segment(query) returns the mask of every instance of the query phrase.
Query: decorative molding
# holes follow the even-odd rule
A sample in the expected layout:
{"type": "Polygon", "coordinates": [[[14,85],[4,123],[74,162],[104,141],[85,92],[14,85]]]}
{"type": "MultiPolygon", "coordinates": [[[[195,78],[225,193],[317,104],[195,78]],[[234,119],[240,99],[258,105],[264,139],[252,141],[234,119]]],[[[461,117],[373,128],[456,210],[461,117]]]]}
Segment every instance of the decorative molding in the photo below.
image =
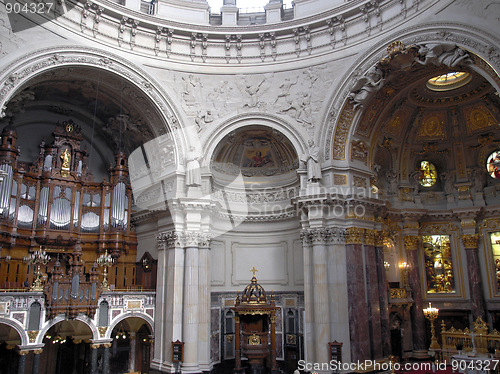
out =
{"type": "Polygon", "coordinates": [[[101,338],[104,338],[106,334],[108,327],[106,326],[101,326],[103,327],[98,327],[98,330],[101,338]]]}

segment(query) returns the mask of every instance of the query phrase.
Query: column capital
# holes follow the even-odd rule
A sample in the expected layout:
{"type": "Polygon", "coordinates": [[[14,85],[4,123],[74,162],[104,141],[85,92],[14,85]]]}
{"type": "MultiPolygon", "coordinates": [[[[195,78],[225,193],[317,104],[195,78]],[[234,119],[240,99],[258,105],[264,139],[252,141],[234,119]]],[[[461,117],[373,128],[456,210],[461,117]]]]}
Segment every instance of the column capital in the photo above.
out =
{"type": "Polygon", "coordinates": [[[24,356],[28,354],[30,351],[31,350],[20,350],[16,352],[21,356],[24,356]]]}
{"type": "Polygon", "coordinates": [[[301,238],[304,244],[321,244],[332,243],[337,244],[345,242],[345,231],[343,228],[333,227],[332,228],[318,227],[319,228],[304,229],[301,233],[301,238]]]}
{"type": "Polygon", "coordinates": [[[94,343],[90,344],[91,349],[98,349],[100,346],[100,344],[99,344],[94,343]]]}
{"type": "Polygon", "coordinates": [[[112,344],[113,343],[104,343],[100,345],[103,347],[106,348],[111,348],[112,344]]]}
{"type": "Polygon", "coordinates": [[[378,242],[379,240],[378,239],[380,235],[379,231],[374,229],[365,229],[364,238],[365,245],[375,246],[378,242]]]}
{"type": "Polygon", "coordinates": [[[418,249],[419,237],[420,236],[412,235],[406,235],[408,236],[404,236],[404,243],[405,249],[411,251],[416,250],[418,249]]]}
{"type": "Polygon", "coordinates": [[[43,349],[36,349],[32,351],[34,352],[33,353],[36,355],[42,354],[43,353],[43,349]]]}
{"type": "Polygon", "coordinates": [[[462,241],[464,245],[465,249],[477,249],[479,240],[479,235],[477,234],[469,234],[467,235],[462,235],[462,241]]]}
{"type": "Polygon", "coordinates": [[[350,227],[346,229],[346,234],[345,243],[348,244],[362,244],[363,242],[363,238],[365,230],[364,228],[352,227],[350,227]]]}
{"type": "Polygon", "coordinates": [[[183,241],[184,237],[183,232],[176,230],[169,231],[163,232],[157,235],[157,239],[160,249],[170,249],[176,247],[183,247],[183,241]]]}

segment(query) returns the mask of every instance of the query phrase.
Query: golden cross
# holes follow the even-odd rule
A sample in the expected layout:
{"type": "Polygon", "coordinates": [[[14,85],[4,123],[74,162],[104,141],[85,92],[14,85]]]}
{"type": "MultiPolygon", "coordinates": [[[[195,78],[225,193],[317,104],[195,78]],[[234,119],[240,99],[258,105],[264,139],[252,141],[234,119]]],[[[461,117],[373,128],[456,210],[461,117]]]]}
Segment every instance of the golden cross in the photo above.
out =
{"type": "Polygon", "coordinates": [[[255,277],[255,273],[259,271],[255,268],[255,267],[254,265],[252,269],[249,270],[252,272],[253,272],[253,276],[255,277]]]}

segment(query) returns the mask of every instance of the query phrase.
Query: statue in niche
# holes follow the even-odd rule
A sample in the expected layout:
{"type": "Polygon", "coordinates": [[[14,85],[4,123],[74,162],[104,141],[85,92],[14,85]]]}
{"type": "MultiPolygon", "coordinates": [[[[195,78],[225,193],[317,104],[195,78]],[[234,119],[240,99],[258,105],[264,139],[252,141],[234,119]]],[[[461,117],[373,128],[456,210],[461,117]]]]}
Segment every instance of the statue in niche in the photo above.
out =
{"type": "Polygon", "coordinates": [[[67,148],[61,153],[60,158],[62,159],[62,163],[61,168],[63,171],[69,171],[70,169],[71,154],[70,153],[68,149],[67,148]]]}
{"type": "Polygon", "coordinates": [[[420,185],[420,181],[422,176],[422,171],[418,170],[411,172],[409,176],[410,182],[413,188],[413,194],[414,196],[418,195],[420,185]]]}
{"type": "Polygon", "coordinates": [[[385,79],[383,75],[383,71],[376,65],[368,70],[365,75],[358,79],[353,85],[350,90],[349,98],[353,104],[354,108],[362,107],[367,100],[371,95],[376,92],[384,85],[385,79]]]}
{"type": "Polygon", "coordinates": [[[473,169],[471,176],[472,181],[472,185],[471,190],[475,193],[479,193],[483,192],[483,189],[486,181],[485,174],[482,168],[481,167],[477,167],[473,169]]]}
{"type": "Polygon", "coordinates": [[[454,179],[452,174],[451,173],[443,172],[440,176],[442,181],[444,185],[444,190],[445,196],[452,195],[454,192],[455,187],[453,185],[454,179]]]}
{"type": "Polygon", "coordinates": [[[189,152],[186,153],[186,158],[187,162],[186,167],[186,187],[197,187],[201,186],[201,179],[200,158],[199,154],[194,150],[196,149],[191,145],[189,152]]]}
{"type": "Polygon", "coordinates": [[[398,174],[396,170],[390,169],[386,171],[385,175],[387,182],[387,189],[388,195],[396,195],[398,190],[398,174]]]}
{"type": "Polygon", "coordinates": [[[423,65],[433,65],[438,66],[442,64],[450,68],[454,68],[463,62],[471,63],[472,61],[468,53],[462,49],[453,44],[447,43],[441,44],[428,44],[420,45],[418,51],[419,55],[415,59],[416,62],[423,65]]]}
{"type": "Polygon", "coordinates": [[[318,182],[321,178],[321,167],[319,161],[319,147],[315,144],[313,139],[308,140],[308,148],[306,153],[301,157],[301,161],[305,163],[307,168],[307,177],[308,181],[313,182],[318,182]]]}

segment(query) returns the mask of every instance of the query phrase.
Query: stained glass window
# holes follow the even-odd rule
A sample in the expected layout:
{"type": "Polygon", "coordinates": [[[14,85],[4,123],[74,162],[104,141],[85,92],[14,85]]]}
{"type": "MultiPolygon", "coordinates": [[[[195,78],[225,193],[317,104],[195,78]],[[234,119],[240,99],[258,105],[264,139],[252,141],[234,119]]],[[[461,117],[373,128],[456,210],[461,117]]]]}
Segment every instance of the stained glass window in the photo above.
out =
{"type": "Polygon", "coordinates": [[[496,179],[500,179],[500,151],[496,151],[492,153],[491,153],[486,162],[486,167],[488,172],[491,177],[496,179]]]}
{"type": "Polygon", "coordinates": [[[490,234],[491,245],[492,247],[494,265],[495,269],[495,273],[497,289],[500,290],[500,232],[495,232],[490,234]]]}
{"type": "Polygon", "coordinates": [[[455,285],[453,263],[451,251],[451,247],[450,236],[446,235],[424,235],[422,238],[425,261],[425,267],[428,293],[455,293],[455,285]]]}
{"type": "Polygon", "coordinates": [[[436,183],[437,179],[437,172],[436,168],[433,164],[428,161],[421,161],[420,164],[419,169],[421,173],[419,183],[424,187],[430,187],[434,185],[436,183]]]}

